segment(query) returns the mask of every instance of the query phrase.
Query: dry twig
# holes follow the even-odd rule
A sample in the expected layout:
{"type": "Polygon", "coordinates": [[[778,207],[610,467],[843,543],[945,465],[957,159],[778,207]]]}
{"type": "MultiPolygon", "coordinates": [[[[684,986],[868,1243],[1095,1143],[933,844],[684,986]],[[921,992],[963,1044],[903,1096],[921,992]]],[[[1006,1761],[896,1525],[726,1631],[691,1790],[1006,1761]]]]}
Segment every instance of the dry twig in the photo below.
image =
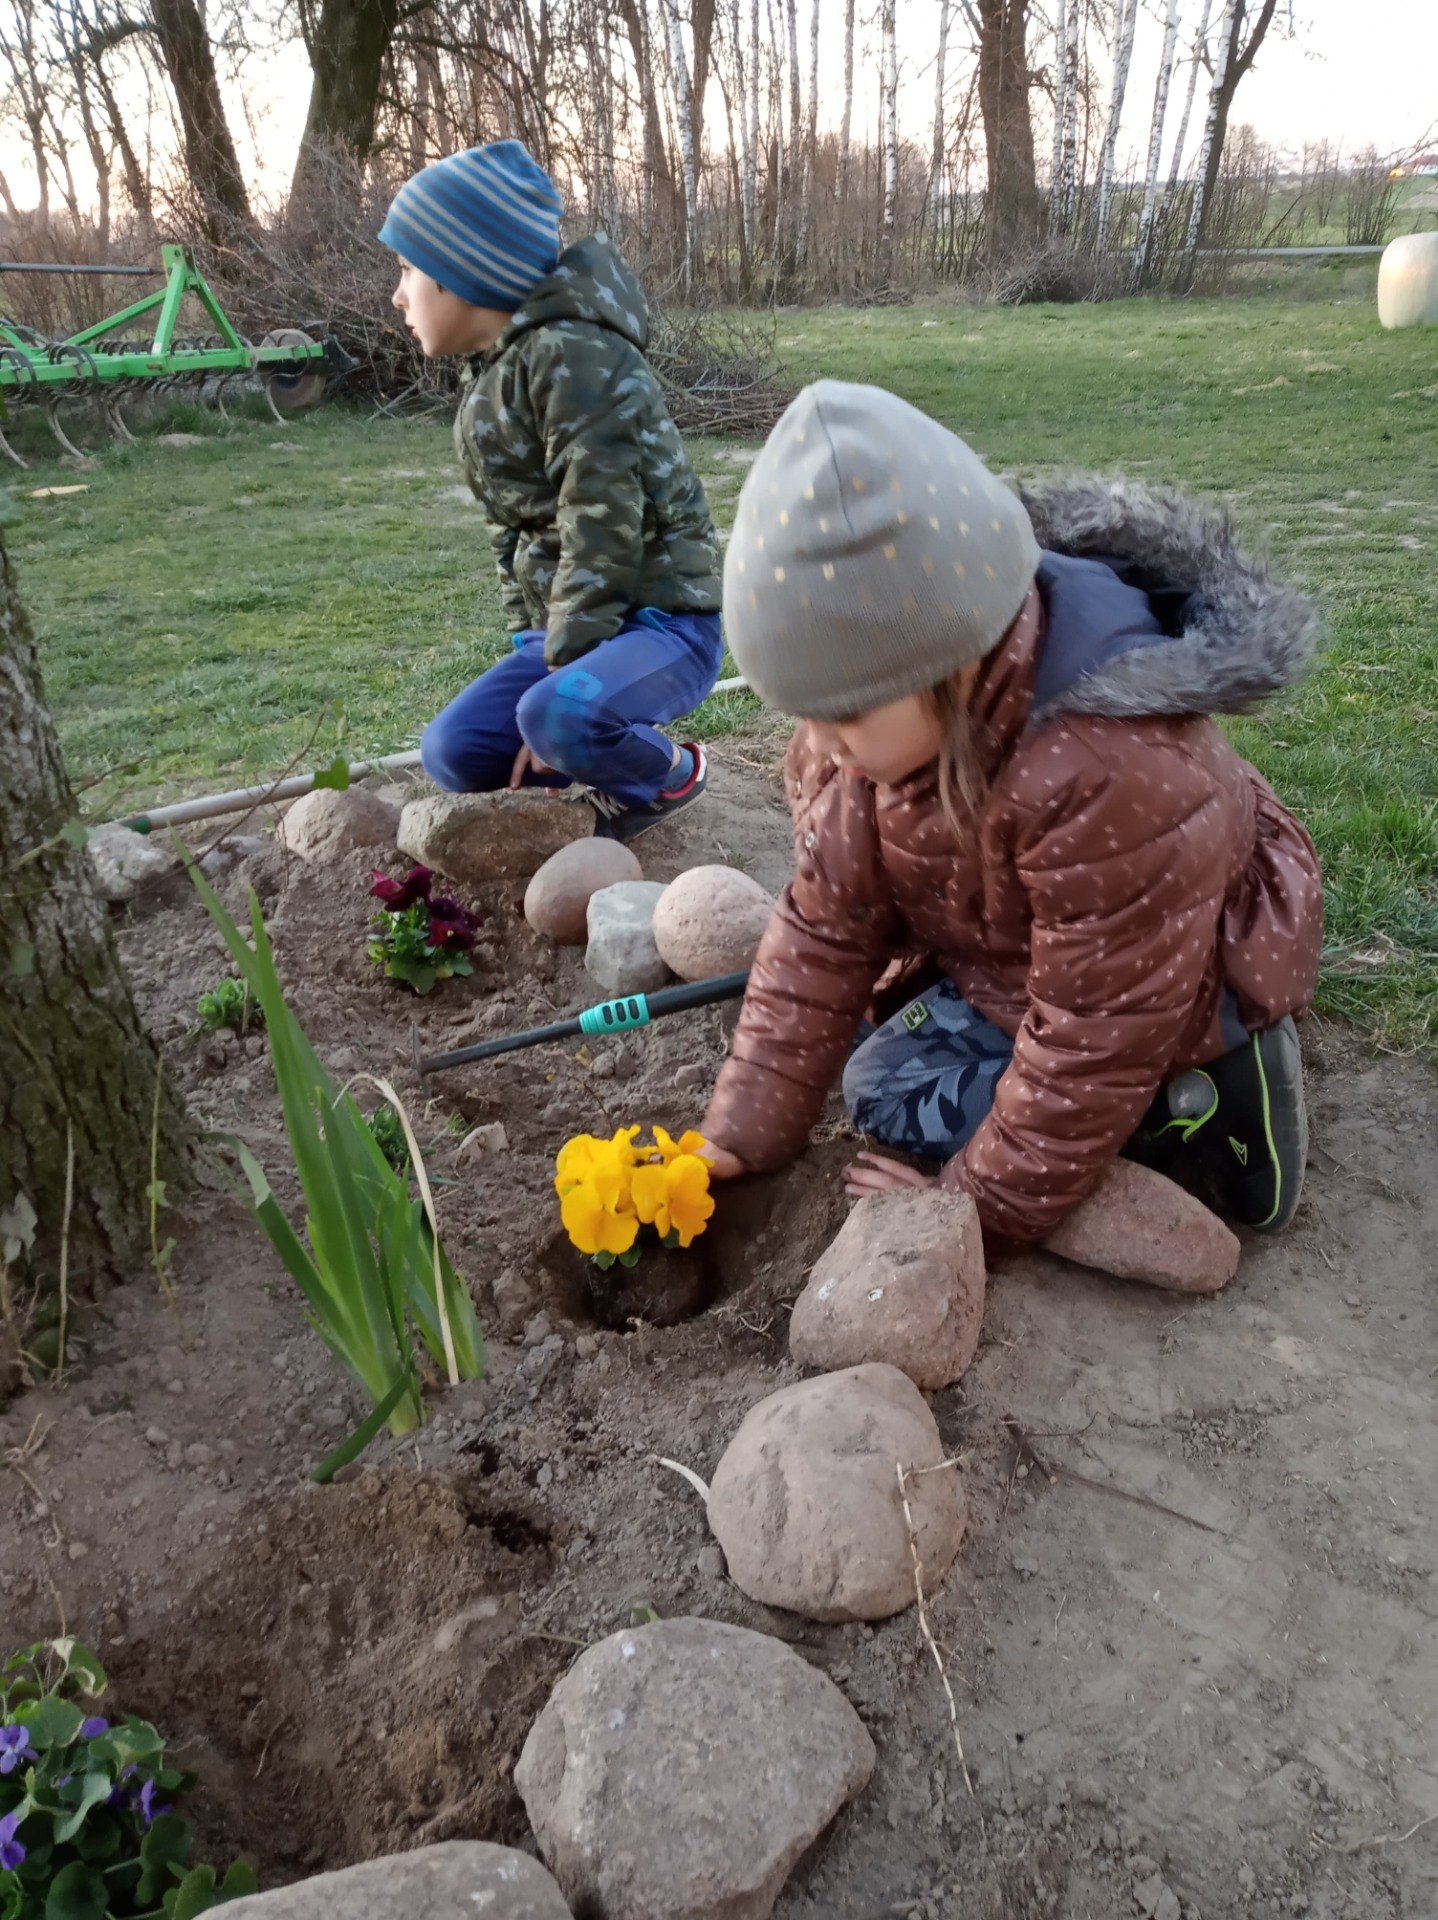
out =
{"type": "MultiPolygon", "coordinates": [[[[896,1462],[897,1479],[906,1523],[913,1566],[919,1627],[937,1668],[947,1703],[958,1760],[967,1791],[973,1798],[973,1789],[963,1750],[955,1699],[941,1654],[928,1620],[922,1577],[922,1566],[908,1493],[906,1470],[902,1462],[896,1462]]],[[[942,1466],[956,1466],[957,1462],[951,1460],[937,1463],[942,1466]]],[[[915,1472],[930,1472],[938,1468],[924,1468],[915,1472]]]]}

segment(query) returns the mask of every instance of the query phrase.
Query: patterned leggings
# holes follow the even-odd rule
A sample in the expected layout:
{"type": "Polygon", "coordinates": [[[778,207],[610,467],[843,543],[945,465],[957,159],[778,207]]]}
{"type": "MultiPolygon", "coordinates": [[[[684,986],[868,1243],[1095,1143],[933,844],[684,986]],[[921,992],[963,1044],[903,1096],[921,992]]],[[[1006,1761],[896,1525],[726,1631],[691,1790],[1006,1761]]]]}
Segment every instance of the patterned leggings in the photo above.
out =
{"type": "Polygon", "coordinates": [[[850,1116],[861,1129],[901,1152],[947,1160],[965,1145],[992,1107],[996,1084],[1012,1058],[1013,1041],[965,1001],[951,981],[943,980],[874,1031],[852,1053],[843,1075],[843,1093],[850,1116]]]}

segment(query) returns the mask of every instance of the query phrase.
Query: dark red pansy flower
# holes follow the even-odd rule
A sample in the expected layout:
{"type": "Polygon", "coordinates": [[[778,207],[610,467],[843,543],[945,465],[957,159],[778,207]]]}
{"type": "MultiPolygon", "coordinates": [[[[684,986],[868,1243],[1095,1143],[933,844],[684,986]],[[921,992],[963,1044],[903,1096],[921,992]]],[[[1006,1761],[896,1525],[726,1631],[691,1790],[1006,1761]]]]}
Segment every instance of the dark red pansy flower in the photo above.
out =
{"type": "Polygon", "coordinates": [[[434,875],[431,870],[423,866],[414,866],[402,881],[392,879],[377,870],[371,870],[374,883],[370,891],[389,911],[402,911],[421,899],[428,899],[434,875]]]}

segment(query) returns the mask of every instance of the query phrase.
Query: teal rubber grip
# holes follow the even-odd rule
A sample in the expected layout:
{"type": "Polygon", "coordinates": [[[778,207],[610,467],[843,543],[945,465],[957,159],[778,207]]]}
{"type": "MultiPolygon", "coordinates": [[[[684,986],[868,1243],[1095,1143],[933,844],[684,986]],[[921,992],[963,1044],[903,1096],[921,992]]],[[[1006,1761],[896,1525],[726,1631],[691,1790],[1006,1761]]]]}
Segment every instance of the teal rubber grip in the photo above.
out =
{"type": "Polygon", "coordinates": [[[594,1036],[650,1025],[651,1016],[646,995],[628,996],[586,1009],[579,1016],[580,1029],[584,1034],[594,1036]]]}

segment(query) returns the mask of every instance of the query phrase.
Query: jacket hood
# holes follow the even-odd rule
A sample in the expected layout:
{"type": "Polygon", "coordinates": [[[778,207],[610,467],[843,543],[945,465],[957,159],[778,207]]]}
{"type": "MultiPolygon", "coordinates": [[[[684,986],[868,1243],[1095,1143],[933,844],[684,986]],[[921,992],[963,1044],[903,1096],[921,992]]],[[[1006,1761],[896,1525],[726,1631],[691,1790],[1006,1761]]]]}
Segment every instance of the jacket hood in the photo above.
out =
{"type": "Polygon", "coordinates": [[[649,337],[649,314],[646,300],[636,276],[604,234],[594,234],[564,250],[554,271],[537,284],[510,320],[493,351],[502,352],[522,333],[553,322],[565,320],[588,322],[613,330],[643,353],[649,337]]]}
{"type": "Polygon", "coordinates": [[[1319,630],[1316,609],[1307,597],[1275,579],[1264,561],[1241,552],[1228,513],[1175,492],[1153,491],[1132,483],[1073,478],[1019,490],[1045,557],[1037,579],[1049,612],[1049,631],[1035,681],[1032,723],[1038,725],[1064,711],[1116,717],[1187,713],[1240,713],[1299,679],[1312,660],[1319,630]],[[1080,574],[1095,578],[1091,568],[1065,562],[1099,562],[1114,580],[1095,601],[1091,584],[1080,594],[1080,574]]]}

